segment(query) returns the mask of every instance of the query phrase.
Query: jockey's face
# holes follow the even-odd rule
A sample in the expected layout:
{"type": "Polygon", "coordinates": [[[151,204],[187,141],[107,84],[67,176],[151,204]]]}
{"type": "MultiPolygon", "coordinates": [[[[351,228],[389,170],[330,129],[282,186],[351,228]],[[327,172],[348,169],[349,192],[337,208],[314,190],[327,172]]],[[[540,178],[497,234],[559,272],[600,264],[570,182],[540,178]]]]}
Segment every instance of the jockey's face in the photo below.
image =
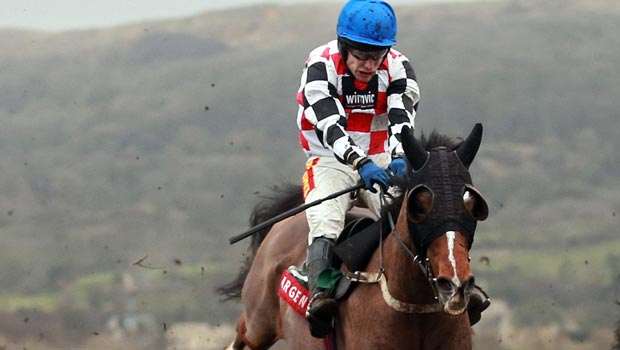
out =
{"type": "Polygon", "coordinates": [[[375,74],[385,57],[388,50],[366,52],[354,49],[349,49],[346,62],[347,66],[356,80],[363,82],[369,82],[375,74]]]}

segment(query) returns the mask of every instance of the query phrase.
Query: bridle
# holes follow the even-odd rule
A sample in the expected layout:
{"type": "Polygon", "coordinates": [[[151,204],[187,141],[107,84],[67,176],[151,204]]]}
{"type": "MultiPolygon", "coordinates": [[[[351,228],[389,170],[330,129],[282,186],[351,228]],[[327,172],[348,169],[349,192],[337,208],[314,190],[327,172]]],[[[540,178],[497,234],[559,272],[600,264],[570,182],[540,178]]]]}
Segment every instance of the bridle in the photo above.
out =
{"type": "MultiPolygon", "coordinates": [[[[380,283],[383,298],[387,305],[397,311],[406,313],[415,314],[437,313],[442,311],[443,307],[439,301],[439,297],[437,283],[437,279],[434,275],[428,258],[422,259],[411,251],[403,241],[397,235],[394,222],[391,213],[387,212],[387,216],[392,236],[412,259],[413,263],[418,267],[430,284],[434,294],[435,303],[429,304],[415,304],[404,302],[393,297],[389,292],[387,284],[387,278],[384,272],[383,245],[383,233],[381,228],[379,231],[380,242],[379,247],[380,252],[378,273],[372,273],[356,271],[355,273],[347,272],[346,277],[352,281],[363,283],[380,283]]],[[[384,200],[382,195],[382,201],[384,200]]]]}
{"type": "MultiPolygon", "coordinates": [[[[432,313],[442,311],[444,307],[441,302],[438,281],[434,273],[429,259],[424,248],[428,244],[427,240],[439,237],[444,230],[464,232],[470,239],[470,248],[476,225],[475,219],[468,225],[462,225],[452,203],[448,200],[450,204],[445,208],[449,214],[447,220],[431,228],[422,226],[429,232],[416,245],[416,240],[412,239],[414,246],[420,253],[415,254],[397,234],[393,217],[390,211],[385,214],[388,220],[390,232],[395,240],[411,259],[425,277],[433,292],[435,303],[431,304],[411,304],[398,300],[391,295],[387,287],[387,278],[385,274],[383,252],[383,225],[380,225],[379,236],[379,267],[377,273],[357,272],[345,274],[348,279],[355,282],[370,283],[380,283],[383,296],[386,303],[395,310],[407,313],[432,313]]],[[[447,174],[448,165],[447,152],[439,152],[442,178],[443,191],[448,194],[451,189],[445,185],[451,181],[447,174]]],[[[382,189],[381,201],[382,207],[386,207],[386,196],[394,200],[393,196],[382,189]]],[[[478,286],[474,284],[474,288],[478,290],[488,299],[486,293],[478,286]]],[[[409,222],[407,226],[410,233],[413,228],[409,222]]],[[[472,183],[470,177],[468,182],[472,183]]]]}
{"type": "MultiPolygon", "coordinates": [[[[423,258],[419,255],[413,253],[409,247],[405,243],[397,234],[391,213],[387,213],[388,219],[390,226],[392,236],[405,252],[411,257],[413,262],[420,270],[429,282],[434,294],[434,300],[436,300],[436,304],[427,304],[417,305],[418,308],[431,308],[434,306],[438,306],[439,310],[433,312],[441,311],[442,306],[439,300],[438,281],[434,274],[428,257],[423,258]]],[[[486,300],[490,299],[489,295],[478,285],[474,283],[474,288],[483,295],[486,300]]],[[[471,261],[471,256],[468,256],[468,261],[471,261]]],[[[416,313],[422,313],[421,311],[416,313]]]]}
{"type": "Polygon", "coordinates": [[[413,253],[409,247],[405,243],[398,235],[396,231],[394,221],[392,217],[391,213],[387,213],[389,225],[391,230],[391,234],[396,241],[400,246],[412,259],[413,263],[417,266],[428,281],[433,291],[434,298],[439,304],[439,295],[437,283],[437,279],[434,274],[431,267],[429,257],[421,258],[421,256],[413,253]]]}

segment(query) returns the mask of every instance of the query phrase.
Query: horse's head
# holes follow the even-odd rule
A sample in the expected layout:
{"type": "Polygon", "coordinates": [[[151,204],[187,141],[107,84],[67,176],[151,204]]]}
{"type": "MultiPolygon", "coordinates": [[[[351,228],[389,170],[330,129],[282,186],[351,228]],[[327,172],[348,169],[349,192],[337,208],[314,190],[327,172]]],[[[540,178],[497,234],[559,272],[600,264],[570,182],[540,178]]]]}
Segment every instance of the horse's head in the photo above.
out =
{"type": "Polygon", "coordinates": [[[478,150],[482,135],[482,124],[476,124],[467,139],[459,144],[450,142],[437,142],[442,136],[432,135],[424,147],[409,131],[402,134],[405,154],[411,166],[404,202],[410,236],[418,255],[426,261],[433,287],[445,313],[453,315],[462,314],[465,310],[474,286],[474,277],[470,269],[469,258],[469,250],[473,242],[477,221],[486,219],[488,212],[487,204],[480,193],[473,187],[471,177],[468,169],[478,150]]]}

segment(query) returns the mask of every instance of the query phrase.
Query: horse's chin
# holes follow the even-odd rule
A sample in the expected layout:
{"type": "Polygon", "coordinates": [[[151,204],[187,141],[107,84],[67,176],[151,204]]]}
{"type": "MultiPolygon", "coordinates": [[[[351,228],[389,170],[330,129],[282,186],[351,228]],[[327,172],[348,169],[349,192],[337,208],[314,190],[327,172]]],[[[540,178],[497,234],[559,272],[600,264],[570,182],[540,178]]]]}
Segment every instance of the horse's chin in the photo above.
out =
{"type": "MultiPolygon", "coordinates": [[[[442,300],[443,307],[443,311],[446,315],[453,316],[458,316],[463,314],[467,309],[468,297],[464,297],[458,293],[448,298],[445,298],[445,301],[442,300]]],[[[442,299],[444,298],[439,298],[442,299]]]]}
{"type": "Polygon", "coordinates": [[[459,308],[453,308],[446,304],[447,305],[444,305],[443,311],[446,315],[453,316],[458,316],[463,314],[466,310],[466,308],[465,307],[459,308]]]}

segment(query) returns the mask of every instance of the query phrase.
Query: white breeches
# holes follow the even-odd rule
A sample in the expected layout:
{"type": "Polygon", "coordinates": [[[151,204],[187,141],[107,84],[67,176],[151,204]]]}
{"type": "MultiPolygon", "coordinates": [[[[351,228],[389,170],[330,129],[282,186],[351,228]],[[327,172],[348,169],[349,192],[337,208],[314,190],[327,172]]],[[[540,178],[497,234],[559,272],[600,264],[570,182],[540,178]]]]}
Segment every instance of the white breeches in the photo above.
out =
{"type": "MultiPolygon", "coordinates": [[[[381,204],[379,185],[374,185],[377,189],[376,194],[366,190],[359,190],[357,198],[352,198],[352,194],[345,194],[307,209],[306,214],[309,226],[308,245],[317,237],[325,237],[336,240],[344,227],[346,213],[354,204],[367,207],[378,217],[380,216],[381,204]]],[[[305,201],[307,203],[326,197],[336,192],[355,185],[361,180],[358,172],[347,165],[340,163],[337,159],[330,157],[310,157],[307,162],[303,180],[305,201]]],[[[386,168],[392,159],[389,152],[369,156],[379,167],[386,168]]]]}

